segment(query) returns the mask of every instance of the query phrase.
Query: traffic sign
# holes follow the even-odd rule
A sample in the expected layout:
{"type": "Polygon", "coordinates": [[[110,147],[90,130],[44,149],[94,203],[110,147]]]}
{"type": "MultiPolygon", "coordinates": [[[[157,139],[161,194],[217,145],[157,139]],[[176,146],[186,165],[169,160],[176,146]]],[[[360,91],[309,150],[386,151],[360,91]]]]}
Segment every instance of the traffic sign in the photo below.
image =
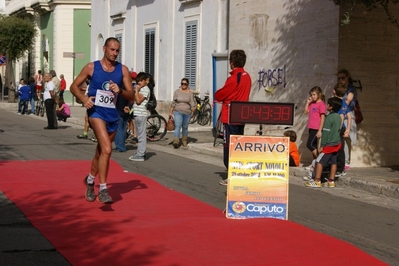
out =
{"type": "Polygon", "coordinates": [[[4,55],[0,55],[0,66],[2,66],[6,65],[6,57],[4,55]]]}

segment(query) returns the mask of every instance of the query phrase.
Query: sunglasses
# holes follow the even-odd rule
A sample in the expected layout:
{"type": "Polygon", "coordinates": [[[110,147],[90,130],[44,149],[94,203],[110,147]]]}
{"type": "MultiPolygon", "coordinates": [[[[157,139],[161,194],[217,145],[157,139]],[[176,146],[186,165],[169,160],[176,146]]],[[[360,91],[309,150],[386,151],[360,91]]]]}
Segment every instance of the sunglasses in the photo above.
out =
{"type": "Polygon", "coordinates": [[[182,86],[187,86],[189,84],[185,83],[181,83],[182,86]]]}

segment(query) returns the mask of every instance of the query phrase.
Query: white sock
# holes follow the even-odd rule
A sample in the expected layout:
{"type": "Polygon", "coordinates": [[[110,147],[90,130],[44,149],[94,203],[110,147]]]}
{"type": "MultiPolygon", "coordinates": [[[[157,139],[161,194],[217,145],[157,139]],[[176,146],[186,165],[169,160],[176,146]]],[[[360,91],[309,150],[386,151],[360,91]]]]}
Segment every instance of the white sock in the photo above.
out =
{"type": "Polygon", "coordinates": [[[87,178],[87,183],[89,184],[93,184],[94,182],[95,177],[93,176],[89,173],[88,177],[87,178]]]}
{"type": "Polygon", "coordinates": [[[99,191],[102,191],[103,189],[107,189],[106,183],[101,184],[100,182],[100,186],[99,191]]]}

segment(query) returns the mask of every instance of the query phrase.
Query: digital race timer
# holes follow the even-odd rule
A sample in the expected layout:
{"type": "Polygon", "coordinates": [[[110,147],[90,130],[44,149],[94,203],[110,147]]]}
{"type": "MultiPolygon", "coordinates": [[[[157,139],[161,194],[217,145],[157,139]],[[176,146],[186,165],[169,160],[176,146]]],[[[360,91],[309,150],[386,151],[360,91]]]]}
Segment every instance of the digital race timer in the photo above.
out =
{"type": "Polygon", "coordinates": [[[231,124],[261,124],[284,125],[293,125],[294,119],[294,103],[262,102],[230,102],[230,111],[229,120],[231,124]]]}

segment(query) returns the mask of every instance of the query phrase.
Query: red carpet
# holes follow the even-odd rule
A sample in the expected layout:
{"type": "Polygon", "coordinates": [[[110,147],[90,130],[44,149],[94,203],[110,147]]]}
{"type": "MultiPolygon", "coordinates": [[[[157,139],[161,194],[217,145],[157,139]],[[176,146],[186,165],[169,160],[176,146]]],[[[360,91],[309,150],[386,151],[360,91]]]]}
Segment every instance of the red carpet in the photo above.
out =
{"type": "Polygon", "coordinates": [[[55,247],[72,265],[246,265],[385,265],[384,263],[351,245],[289,221],[265,219],[231,220],[225,218],[220,210],[160,185],[147,177],[130,173],[125,173],[117,163],[111,162],[109,177],[109,191],[115,202],[111,205],[102,205],[98,202],[89,203],[84,198],[83,177],[89,172],[90,161],[14,161],[0,163],[0,190],[19,207],[31,222],[55,247]],[[333,254],[310,252],[310,246],[319,247],[333,247],[333,254]]]}

